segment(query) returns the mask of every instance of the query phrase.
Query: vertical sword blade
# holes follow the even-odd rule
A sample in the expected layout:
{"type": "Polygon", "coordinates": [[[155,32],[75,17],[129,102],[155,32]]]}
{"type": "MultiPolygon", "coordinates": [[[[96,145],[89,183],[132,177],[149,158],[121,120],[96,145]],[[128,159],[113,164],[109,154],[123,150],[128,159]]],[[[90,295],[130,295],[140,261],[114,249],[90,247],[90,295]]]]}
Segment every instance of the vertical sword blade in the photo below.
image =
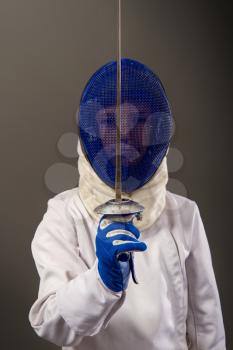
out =
{"type": "Polygon", "coordinates": [[[116,200],[120,202],[122,194],[121,177],[121,0],[118,0],[118,27],[117,50],[117,95],[116,118],[116,160],[115,183],[115,190],[116,200]]]}

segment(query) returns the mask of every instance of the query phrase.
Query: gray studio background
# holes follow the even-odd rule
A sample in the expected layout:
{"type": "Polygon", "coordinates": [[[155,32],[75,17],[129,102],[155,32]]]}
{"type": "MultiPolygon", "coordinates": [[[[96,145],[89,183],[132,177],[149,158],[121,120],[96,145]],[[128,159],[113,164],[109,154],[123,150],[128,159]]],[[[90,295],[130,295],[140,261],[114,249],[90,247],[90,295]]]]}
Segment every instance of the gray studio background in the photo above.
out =
{"type": "MultiPolygon", "coordinates": [[[[78,174],[68,170],[76,166],[76,158],[67,156],[59,150],[58,143],[63,134],[76,132],[75,114],[78,106],[80,95],[88,78],[100,66],[116,57],[116,0],[0,0],[0,89],[1,215],[1,347],[7,350],[47,350],[58,348],[37,337],[28,322],[28,312],[37,295],[39,281],[32,257],[30,246],[34,233],[46,209],[48,199],[54,195],[48,185],[51,181],[51,171],[47,180],[48,169],[56,163],[65,164],[64,174],[54,174],[54,182],[59,188],[63,175],[65,189],[77,184],[78,174]]],[[[231,94],[232,90],[232,61],[230,4],[210,1],[123,0],[123,56],[134,58],[148,65],[159,75],[165,86],[173,111],[176,127],[171,146],[179,150],[183,159],[182,166],[171,176],[183,184],[188,196],[197,202],[203,219],[212,253],[213,263],[220,294],[229,349],[233,349],[232,328],[232,289],[231,285],[232,229],[232,158],[231,154],[232,112],[231,94]]]]}

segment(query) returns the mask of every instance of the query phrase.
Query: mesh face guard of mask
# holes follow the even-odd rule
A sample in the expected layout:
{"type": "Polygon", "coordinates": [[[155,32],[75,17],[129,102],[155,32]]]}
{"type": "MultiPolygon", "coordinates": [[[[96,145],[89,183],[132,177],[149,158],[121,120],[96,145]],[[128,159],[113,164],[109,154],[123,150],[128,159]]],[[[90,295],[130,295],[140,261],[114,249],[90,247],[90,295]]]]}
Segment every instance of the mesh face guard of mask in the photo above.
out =
{"type": "MultiPolygon", "coordinates": [[[[172,129],[172,117],[168,99],[159,77],[143,64],[131,59],[121,59],[121,112],[120,116],[121,122],[120,130],[121,162],[121,183],[123,192],[129,193],[143,186],[156,172],[166,154],[171,137],[172,129]]],[[[116,132],[117,77],[117,62],[113,61],[101,67],[89,80],[81,96],[78,120],[78,127],[83,151],[95,172],[103,182],[112,188],[115,186],[116,132]]]]}

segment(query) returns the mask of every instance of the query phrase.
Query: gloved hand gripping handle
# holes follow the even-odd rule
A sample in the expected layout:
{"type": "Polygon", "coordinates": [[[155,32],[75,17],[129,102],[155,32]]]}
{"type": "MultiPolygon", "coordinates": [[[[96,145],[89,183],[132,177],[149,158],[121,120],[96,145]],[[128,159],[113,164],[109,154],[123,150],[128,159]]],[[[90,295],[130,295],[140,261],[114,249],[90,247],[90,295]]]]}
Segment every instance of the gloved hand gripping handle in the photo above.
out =
{"type": "Polygon", "coordinates": [[[140,233],[136,226],[133,225],[134,214],[126,214],[108,215],[104,214],[100,220],[96,237],[96,253],[98,260],[98,269],[100,277],[106,286],[110,289],[117,292],[125,290],[127,288],[129,279],[131,272],[134,283],[138,284],[135,274],[134,263],[134,251],[144,251],[147,247],[144,242],[139,241],[140,233]]]}

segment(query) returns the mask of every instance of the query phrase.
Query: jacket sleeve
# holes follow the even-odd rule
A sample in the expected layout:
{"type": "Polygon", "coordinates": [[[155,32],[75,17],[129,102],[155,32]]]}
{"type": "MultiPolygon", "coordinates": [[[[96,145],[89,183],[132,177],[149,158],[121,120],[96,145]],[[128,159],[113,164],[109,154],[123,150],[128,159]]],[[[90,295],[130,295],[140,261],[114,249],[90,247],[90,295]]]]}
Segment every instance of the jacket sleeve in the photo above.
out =
{"type": "Polygon", "coordinates": [[[84,336],[90,336],[98,333],[102,329],[106,327],[111,317],[120,307],[123,303],[125,298],[125,292],[114,292],[105,287],[98,273],[97,264],[97,259],[90,269],[80,256],[76,230],[72,221],[72,218],[67,211],[63,201],[55,198],[48,200],[48,209],[37,229],[34,237],[32,241],[32,252],[40,279],[40,284],[38,296],[29,313],[29,320],[36,333],[41,337],[59,346],[74,346],[79,344],[82,340],[84,336]]]}
{"type": "Polygon", "coordinates": [[[189,349],[194,350],[222,350],[226,349],[225,340],[225,334],[219,295],[212,264],[212,260],[208,242],[201,217],[196,203],[192,223],[192,233],[190,253],[186,261],[186,267],[188,282],[188,306],[187,329],[188,337],[190,341],[190,345],[189,349]]]}

